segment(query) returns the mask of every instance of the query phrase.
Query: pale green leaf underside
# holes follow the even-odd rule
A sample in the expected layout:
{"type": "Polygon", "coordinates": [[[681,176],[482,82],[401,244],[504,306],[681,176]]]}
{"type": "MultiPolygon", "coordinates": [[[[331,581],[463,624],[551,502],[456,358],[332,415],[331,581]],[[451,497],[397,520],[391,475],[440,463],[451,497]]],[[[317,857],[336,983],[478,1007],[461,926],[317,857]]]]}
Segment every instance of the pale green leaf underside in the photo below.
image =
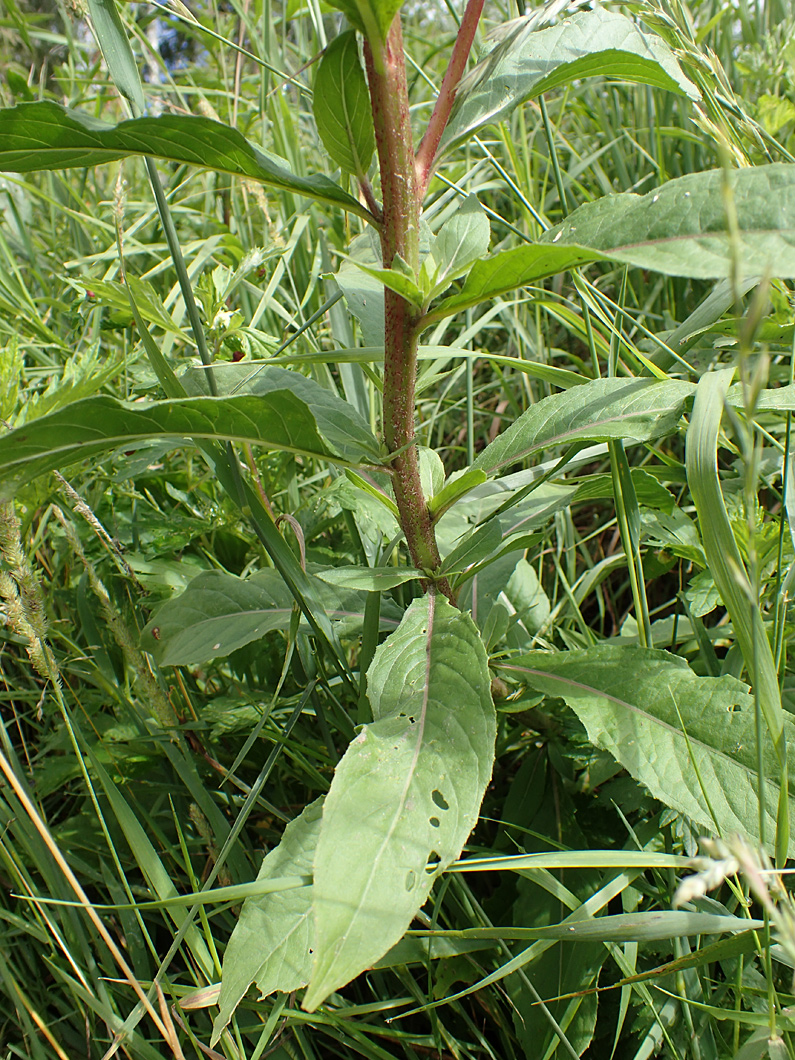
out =
{"type": "Polygon", "coordinates": [[[368,218],[367,209],[325,176],[302,177],[292,173],[284,160],[249,142],[236,130],[224,124],[199,116],[173,115],[137,118],[111,126],[88,115],[47,100],[0,110],[0,170],[21,173],[78,167],[89,168],[130,156],[145,155],[249,178],[279,189],[329,203],[368,218]]]}
{"type": "Polygon", "coordinates": [[[602,198],[579,207],[561,224],[543,234],[539,242],[545,246],[591,248],[600,254],[627,264],[667,274],[707,279],[728,277],[735,253],[742,277],[769,273],[780,278],[795,277],[795,164],[775,163],[732,171],[713,170],[677,178],[642,196],[628,193],[602,198]],[[728,180],[739,225],[736,244],[728,233],[723,186],[728,180]]]}
{"type": "MultiPolygon", "coordinates": [[[[275,991],[289,992],[306,985],[311,967],[314,926],[312,914],[312,886],[275,892],[254,898],[247,898],[224,954],[221,989],[218,1002],[219,1013],[214,1022],[211,1045],[215,1044],[250,985],[255,982],[263,997],[275,991]]],[[[263,860],[257,881],[287,876],[311,876],[316,845],[320,830],[323,799],[317,799],[287,826],[281,841],[263,860]]]]}
{"type": "Polygon", "coordinates": [[[315,860],[316,960],[304,1004],[311,1011],[334,990],[380,959],[400,938],[427,897],[438,873],[458,856],[474,824],[492,769],[496,723],[485,651],[471,618],[432,595],[413,601],[398,630],[377,651],[367,676],[374,722],[363,729],[339,763],[325,805],[322,829],[315,860]]]}
{"type": "Polygon", "coordinates": [[[356,35],[353,31],[338,35],[328,46],[319,65],[313,92],[313,109],[318,131],[325,147],[334,162],[347,172],[361,177],[367,173],[375,148],[375,138],[370,107],[369,93],[359,58],[356,35]]]}
{"type": "Polygon", "coordinates": [[[429,254],[421,268],[430,289],[430,297],[434,297],[443,292],[455,278],[463,274],[475,262],[487,254],[490,236],[490,225],[481,205],[475,195],[469,195],[431,240],[429,254]]]}
{"type": "Polygon", "coordinates": [[[632,20],[619,13],[597,8],[591,11],[579,12],[548,28],[535,30],[531,17],[517,19],[506,27],[499,28],[502,39],[461,83],[456,96],[456,102],[441,143],[441,150],[446,151],[484,127],[508,116],[520,103],[580,78],[603,75],[615,79],[643,83],[699,98],[698,90],[684,75],[667,45],[656,35],[642,32],[632,20]]]}
{"type": "Polygon", "coordinates": [[[601,260],[610,260],[666,274],[706,279],[729,277],[735,253],[743,276],[769,274],[783,278],[795,277],[795,165],[776,163],[729,172],[739,227],[735,243],[728,234],[722,189],[724,171],[714,170],[674,179],[643,196],[630,193],[604,197],[576,209],[563,223],[544,233],[536,243],[509,249],[476,261],[459,291],[435,305],[426,316],[429,323],[563,271],[601,260]]]}
{"type": "MultiPolygon", "coordinates": [[[[153,655],[161,665],[192,665],[223,657],[273,631],[288,629],[294,609],[292,597],[277,571],[269,568],[244,579],[220,570],[206,571],[194,578],[183,593],[162,605],[144,629],[141,640],[142,647],[153,655]]],[[[352,632],[362,625],[365,603],[364,594],[316,581],[310,572],[315,598],[321,602],[330,621],[339,631],[352,632]]],[[[379,627],[384,631],[394,631],[401,615],[395,606],[383,600],[379,627]]]]}
{"type": "MultiPolygon", "coordinates": [[[[533,928],[505,927],[465,929],[455,933],[454,937],[468,939],[522,940],[551,939],[574,942],[616,942],[637,941],[646,942],[701,934],[708,935],[731,932],[739,932],[762,928],[764,921],[735,916],[685,911],[663,910],[661,911],[608,915],[579,920],[570,918],[560,923],[533,928]]],[[[429,934],[431,939],[446,938],[445,933],[429,934]]]]}
{"type": "MultiPolygon", "coordinates": [[[[666,652],[604,643],[589,649],[556,653],[532,652],[502,667],[541,693],[563,698],[585,725],[590,742],[610,752],[634,778],[644,784],[656,798],[690,817],[709,832],[727,836],[735,831],[759,839],[758,784],[753,701],[745,686],[731,677],[710,678],[696,676],[685,661],[666,652]]],[[[763,754],[769,803],[765,808],[767,839],[775,836],[775,808],[779,792],[777,759],[770,740],[764,736],[763,754]]],[[[785,727],[790,742],[795,734],[795,724],[787,720],[785,727]]],[[[790,814],[795,813],[795,800],[789,799],[790,814]]],[[[795,844],[790,843],[789,856],[795,855],[795,844]]]]}

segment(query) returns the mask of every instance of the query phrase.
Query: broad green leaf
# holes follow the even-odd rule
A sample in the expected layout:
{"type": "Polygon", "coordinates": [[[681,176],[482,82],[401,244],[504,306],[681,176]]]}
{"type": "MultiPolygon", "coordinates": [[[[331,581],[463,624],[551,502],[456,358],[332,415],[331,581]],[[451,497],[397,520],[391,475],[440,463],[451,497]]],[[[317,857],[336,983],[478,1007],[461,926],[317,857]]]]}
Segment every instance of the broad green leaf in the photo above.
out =
{"type": "Polygon", "coordinates": [[[434,297],[443,292],[453,280],[464,273],[475,262],[487,254],[490,236],[490,226],[485,213],[476,196],[469,195],[450,218],[444,223],[431,241],[429,254],[422,266],[422,273],[430,291],[430,297],[434,297]]]}
{"type": "Polygon", "coordinates": [[[316,576],[329,583],[344,588],[371,592],[388,590],[412,580],[422,579],[425,575],[423,571],[411,568],[341,566],[315,570],[316,576]]]}
{"type": "MultiPolygon", "coordinates": [[[[667,513],[673,511],[675,500],[673,494],[660,483],[657,478],[642,468],[631,468],[632,484],[639,504],[644,507],[658,509],[667,513]]],[[[577,479],[578,486],[574,503],[584,503],[603,498],[612,498],[614,494],[614,484],[611,474],[592,475],[577,479]]]]}
{"type": "Polygon", "coordinates": [[[347,172],[361,178],[366,175],[375,149],[375,138],[369,93],[359,58],[356,34],[351,31],[338,36],[328,45],[319,64],[313,92],[313,109],[318,131],[325,147],[333,161],[347,172]]]}
{"type": "MultiPolygon", "coordinates": [[[[663,651],[603,643],[589,649],[555,653],[533,652],[499,666],[541,693],[564,699],[584,724],[591,742],[611,753],[634,778],[644,784],[656,798],[689,817],[711,833],[725,835],[738,831],[759,840],[757,745],[753,700],[744,684],[729,676],[715,678],[697,676],[682,659],[663,651]]],[[[778,797],[780,788],[779,761],[771,740],[763,736],[762,757],[772,806],[778,797]]],[[[775,835],[775,814],[765,806],[767,837],[775,835]]],[[[795,732],[795,723],[786,718],[783,729],[790,740],[795,732]]],[[[790,814],[795,812],[795,800],[788,800],[790,814]]],[[[795,854],[795,843],[789,842],[789,857],[795,854]]]]}
{"type": "MultiPolygon", "coordinates": [[[[333,452],[351,462],[367,461],[377,463],[381,460],[380,448],[367,423],[357,410],[333,391],[296,371],[290,371],[262,362],[245,361],[237,363],[222,363],[212,366],[220,396],[252,395],[266,397],[277,391],[287,390],[307,406],[315,419],[318,431],[333,452]]],[[[208,389],[205,369],[194,366],[180,377],[189,394],[208,394],[208,389]]]]}
{"type": "Polygon", "coordinates": [[[492,770],[496,724],[486,654],[471,618],[432,594],[413,601],[398,630],[379,647],[366,678],[374,721],[362,730],[339,763],[325,804],[322,829],[315,860],[314,901],[316,924],[316,956],[304,1006],[311,1012],[333,991],[379,960],[400,938],[427,897],[439,873],[457,858],[474,824],[492,770]]]}
{"type": "Polygon", "coordinates": [[[156,658],[160,665],[190,665],[204,663],[214,658],[226,656],[238,648],[275,630],[288,629],[293,609],[292,597],[284,582],[274,569],[262,571],[248,579],[241,579],[220,570],[205,571],[194,578],[183,593],[164,604],[146,626],[142,634],[141,645],[156,658]]]}
{"type": "MultiPolygon", "coordinates": [[[[312,887],[310,883],[305,887],[273,892],[262,896],[247,898],[224,954],[221,989],[218,1001],[219,1013],[214,1022],[211,1045],[215,1045],[238,1005],[253,982],[263,997],[278,990],[287,993],[306,985],[311,970],[314,929],[312,910],[312,887]]],[[[311,876],[317,842],[320,832],[323,798],[311,803],[288,825],[278,846],[265,856],[256,881],[289,876],[311,876]]]]}
{"type": "MultiPolygon", "coordinates": [[[[519,624],[531,635],[537,634],[547,622],[551,612],[551,604],[534,568],[526,559],[520,557],[504,591],[507,599],[515,610],[519,624]]],[[[520,630],[513,626],[509,643],[513,646],[519,646],[520,630]]]]}
{"type": "Polygon", "coordinates": [[[460,291],[431,308],[425,319],[431,322],[492,299],[504,293],[599,259],[602,255],[591,249],[579,246],[550,246],[544,243],[536,243],[513,248],[482,259],[476,262],[467,276],[460,291]]]}
{"type": "Polygon", "coordinates": [[[140,405],[102,396],[85,399],[3,435],[0,439],[0,480],[6,493],[13,492],[13,485],[80,459],[94,457],[124,444],[161,437],[226,440],[346,462],[336,457],[319,435],[315,419],[307,405],[288,390],[276,390],[267,395],[226,398],[194,398],[155,402],[140,405]]]}
{"type": "Polygon", "coordinates": [[[21,173],[78,167],[88,168],[130,156],[145,155],[249,178],[282,190],[329,203],[367,218],[369,211],[332,181],[321,175],[303,177],[290,172],[285,161],[246,140],[236,129],[204,117],[168,114],[155,118],[141,117],[112,126],[93,117],[49,101],[42,101],[0,110],[0,170],[21,173]]]}
{"type": "Polygon", "coordinates": [[[373,43],[378,40],[384,41],[395,16],[405,0],[329,0],[330,6],[343,12],[354,27],[363,33],[373,43]]]}
{"type": "Polygon", "coordinates": [[[721,169],[692,174],[669,181],[644,195],[626,193],[602,198],[579,207],[561,224],[544,233],[539,244],[587,248],[624,263],[672,275],[706,279],[730,276],[735,255],[742,277],[766,274],[782,278],[795,277],[795,165],[775,163],[725,172],[721,169]],[[725,207],[724,182],[730,186],[738,227],[736,243],[729,234],[725,207]]]}
{"type": "MultiPolygon", "coordinates": [[[[246,579],[218,570],[203,572],[192,580],[185,591],[162,605],[144,629],[141,641],[142,647],[153,655],[161,665],[185,665],[198,664],[223,656],[274,631],[288,629],[293,609],[293,598],[279,574],[274,569],[265,569],[246,579]]],[[[313,597],[324,609],[329,620],[338,631],[349,633],[361,627],[365,603],[364,595],[341,587],[336,589],[308,574],[313,597]]],[[[393,632],[400,620],[400,612],[384,600],[380,616],[380,629],[393,632]]]]}
{"type": "Polygon", "coordinates": [[[523,460],[544,448],[583,442],[595,442],[618,438],[636,442],[644,442],[672,431],[683,411],[685,401],[694,394],[694,385],[688,382],[672,380],[661,382],[646,379],[605,378],[596,380],[545,398],[533,405],[479,455],[473,466],[491,474],[506,466],[523,460]]]}
{"type": "Polygon", "coordinates": [[[483,127],[504,119],[522,102],[583,77],[608,75],[611,79],[643,83],[699,99],[699,91],[683,74],[669,47],[656,35],[642,32],[634,22],[622,14],[599,7],[568,16],[552,27],[537,30],[532,16],[519,18],[499,28],[500,41],[461,82],[456,95],[456,101],[440,145],[440,151],[445,151],[462,142],[483,127]]]}

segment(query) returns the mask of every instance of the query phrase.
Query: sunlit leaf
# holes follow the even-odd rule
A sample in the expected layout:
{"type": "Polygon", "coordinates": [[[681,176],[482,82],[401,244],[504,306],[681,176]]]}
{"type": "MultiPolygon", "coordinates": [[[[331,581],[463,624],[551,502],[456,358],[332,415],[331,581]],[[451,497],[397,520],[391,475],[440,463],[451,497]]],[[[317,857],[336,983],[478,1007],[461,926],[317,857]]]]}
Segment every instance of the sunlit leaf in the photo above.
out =
{"type": "MultiPolygon", "coordinates": [[[[583,722],[591,743],[610,752],[634,778],[644,784],[656,798],[689,817],[711,833],[725,836],[737,831],[759,840],[757,733],[752,700],[745,685],[731,677],[702,677],[695,674],[683,659],[663,651],[601,643],[590,649],[559,652],[532,652],[499,667],[537,691],[565,700],[583,722]]],[[[771,740],[763,732],[761,752],[770,800],[764,811],[768,840],[775,834],[776,820],[775,807],[780,787],[777,756],[771,740]]],[[[787,719],[783,725],[790,741],[795,735],[795,724],[787,719]]],[[[795,800],[789,799],[789,813],[795,813],[795,800]]],[[[795,844],[789,843],[789,857],[795,855],[795,844]]]]}
{"type": "Polygon", "coordinates": [[[332,992],[378,960],[400,939],[442,870],[458,856],[474,824],[492,769],[496,726],[486,654],[472,620],[432,594],[413,601],[398,630],[378,648],[366,679],[374,721],[360,732],[337,767],[326,803],[315,863],[316,956],[304,1004],[311,1012],[332,992]]]}

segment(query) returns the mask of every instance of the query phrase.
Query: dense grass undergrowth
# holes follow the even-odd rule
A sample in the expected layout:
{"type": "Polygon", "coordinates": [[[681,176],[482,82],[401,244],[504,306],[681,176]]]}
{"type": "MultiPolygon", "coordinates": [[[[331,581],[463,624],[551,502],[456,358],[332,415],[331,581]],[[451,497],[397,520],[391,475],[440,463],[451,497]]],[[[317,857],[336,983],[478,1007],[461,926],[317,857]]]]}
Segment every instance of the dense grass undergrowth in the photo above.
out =
{"type": "Polygon", "coordinates": [[[783,1059],[794,1055],[795,915],[783,871],[794,852],[788,745],[792,736],[792,456],[795,217],[795,9],[787,2],[509,5],[350,0],[281,5],[268,0],[122,5],[106,0],[47,5],[0,0],[0,590],[4,621],[0,633],[0,1047],[5,1058],[326,1057],[783,1059]]]}

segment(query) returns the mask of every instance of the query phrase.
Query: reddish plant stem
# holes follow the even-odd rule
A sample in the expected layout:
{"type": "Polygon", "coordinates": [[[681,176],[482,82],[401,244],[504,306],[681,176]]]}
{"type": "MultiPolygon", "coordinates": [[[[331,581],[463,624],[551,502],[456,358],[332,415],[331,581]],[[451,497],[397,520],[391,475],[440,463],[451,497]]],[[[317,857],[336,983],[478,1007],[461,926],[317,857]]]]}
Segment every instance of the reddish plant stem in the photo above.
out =
{"type": "MultiPolygon", "coordinates": [[[[379,161],[383,202],[381,245],[384,267],[391,268],[397,254],[416,272],[419,268],[419,228],[420,198],[417,187],[400,17],[395,17],[377,63],[367,42],[364,49],[379,161]]],[[[415,442],[415,388],[420,312],[400,296],[385,289],[385,343],[383,408],[385,441],[389,452],[397,454],[392,461],[394,493],[411,559],[416,567],[430,572],[438,570],[441,562],[430,515],[421,485],[418,454],[415,442]]],[[[454,596],[445,578],[433,582],[452,602],[454,596]]]]}
{"type": "Polygon", "coordinates": [[[459,84],[465,69],[484,4],[484,0],[468,0],[453,50],[450,63],[445,73],[436,103],[421,143],[417,152],[415,164],[416,176],[420,197],[423,196],[432,173],[440,140],[449,118],[459,84]]]}

